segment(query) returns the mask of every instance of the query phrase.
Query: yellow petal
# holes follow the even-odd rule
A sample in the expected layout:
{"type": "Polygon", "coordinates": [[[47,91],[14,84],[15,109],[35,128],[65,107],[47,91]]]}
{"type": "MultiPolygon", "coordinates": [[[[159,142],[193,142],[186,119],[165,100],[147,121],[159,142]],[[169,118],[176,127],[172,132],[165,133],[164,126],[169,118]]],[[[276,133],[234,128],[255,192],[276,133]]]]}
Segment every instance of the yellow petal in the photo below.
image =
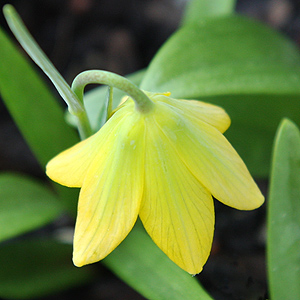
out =
{"type": "Polygon", "coordinates": [[[171,147],[167,138],[159,131],[154,118],[147,119],[146,144],[145,171],[145,185],[143,198],[140,213],[140,217],[145,228],[154,241],[169,258],[186,271],[192,274],[196,274],[200,272],[208,257],[210,252],[212,242],[214,226],[214,214],[213,201],[211,195],[191,173],[171,147]]]}
{"type": "Polygon", "coordinates": [[[116,126],[115,134],[109,136],[107,140],[98,151],[88,170],[81,189],[78,208],[78,214],[75,227],[73,261],[76,266],[80,266],[99,261],[111,252],[125,238],[132,228],[137,218],[143,191],[144,179],[144,124],[139,120],[139,116],[135,112],[126,116],[126,122],[116,126]]]}
{"type": "Polygon", "coordinates": [[[229,117],[225,110],[221,107],[200,101],[192,100],[179,100],[159,95],[155,97],[156,101],[160,101],[170,105],[173,109],[175,111],[182,115],[186,118],[191,120],[193,122],[197,123],[198,121],[207,123],[213,126],[223,133],[229,128],[231,122],[229,117]]]}
{"type": "Polygon", "coordinates": [[[117,134],[118,126],[121,126],[121,123],[126,121],[126,117],[123,112],[114,115],[98,132],[89,138],[64,151],[49,161],[46,167],[46,173],[52,180],[69,187],[81,187],[89,167],[95,156],[105,144],[107,148],[113,141],[108,137],[117,134]]]}
{"type": "Polygon", "coordinates": [[[232,146],[222,134],[215,128],[204,122],[193,122],[184,115],[176,113],[166,106],[159,109],[157,115],[161,129],[166,135],[173,148],[185,163],[190,170],[197,178],[213,195],[217,199],[225,204],[238,209],[249,210],[259,207],[263,203],[264,198],[251,176],[244,163],[232,146]]]}

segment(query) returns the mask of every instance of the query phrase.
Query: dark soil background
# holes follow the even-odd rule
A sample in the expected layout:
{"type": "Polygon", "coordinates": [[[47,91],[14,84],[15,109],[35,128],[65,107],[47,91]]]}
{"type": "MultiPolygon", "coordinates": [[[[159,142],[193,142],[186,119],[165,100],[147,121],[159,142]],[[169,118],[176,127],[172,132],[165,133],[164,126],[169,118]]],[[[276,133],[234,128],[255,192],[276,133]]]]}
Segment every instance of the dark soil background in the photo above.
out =
{"type": "MultiPolygon", "coordinates": [[[[70,84],[77,74],[86,69],[103,69],[125,75],[147,66],[158,49],[179,25],[183,10],[187,1],[182,0],[44,0],[17,0],[5,2],[14,5],[32,34],[57,68],[70,84]]],[[[202,273],[197,276],[201,282],[216,300],[262,300],[268,297],[267,290],[265,256],[265,207],[249,212],[241,212],[216,203],[216,229],[212,253],[202,273]]],[[[237,11],[266,23],[284,33],[300,45],[300,0],[237,0],[237,11]]],[[[2,102],[0,102],[0,170],[23,172],[39,177],[44,175],[11,119],[2,102]]],[[[136,300],[144,298],[130,288],[99,263],[99,277],[92,284],[43,299],[43,300],[66,299],[85,299],[98,300],[129,299],[136,300]]],[[[266,194],[267,182],[259,182],[263,192],[266,194]]],[[[4,19],[1,14],[0,25],[7,29],[4,19]]]]}

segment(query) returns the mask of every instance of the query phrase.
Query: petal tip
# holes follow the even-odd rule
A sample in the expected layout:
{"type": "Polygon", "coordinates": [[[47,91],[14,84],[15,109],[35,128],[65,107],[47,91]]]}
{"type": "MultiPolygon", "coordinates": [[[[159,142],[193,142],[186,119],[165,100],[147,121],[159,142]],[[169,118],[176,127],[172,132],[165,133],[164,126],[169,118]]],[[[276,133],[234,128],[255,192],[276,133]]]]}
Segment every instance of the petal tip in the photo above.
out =
{"type": "Polygon", "coordinates": [[[73,256],[72,261],[73,259],[73,263],[76,267],[80,267],[97,262],[101,259],[95,259],[95,257],[88,256],[86,255],[82,255],[82,253],[78,253],[75,251],[73,251],[73,256]]]}
{"type": "Polygon", "coordinates": [[[265,198],[263,194],[260,194],[258,198],[257,196],[256,204],[255,204],[253,209],[256,209],[260,207],[264,204],[265,200],[265,198]]]}
{"type": "Polygon", "coordinates": [[[195,276],[202,272],[203,268],[201,265],[200,269],[199,267],[197,268],[190,269],[188,270],[184,270],[194,277],[195,276]]]}
{"type": "Polygon", "coordinates": [[[74,250],[73,255],[73,259],[72,257],[73,264],[77,267],[81,267],[87,264],[88,264],[83,258],[80,254],[79,256],[74,250]]]}
{"type": "Polygon", "coordinates": [[[263,205],[265,201],[265,198],[262,193],[259,192],[259,194],[254,196],[250,198],[249,198],[247,202],[242,204],[239,206],[233,206],[234,208],[247,211],[253,210],[257,209],[263,205]]]}

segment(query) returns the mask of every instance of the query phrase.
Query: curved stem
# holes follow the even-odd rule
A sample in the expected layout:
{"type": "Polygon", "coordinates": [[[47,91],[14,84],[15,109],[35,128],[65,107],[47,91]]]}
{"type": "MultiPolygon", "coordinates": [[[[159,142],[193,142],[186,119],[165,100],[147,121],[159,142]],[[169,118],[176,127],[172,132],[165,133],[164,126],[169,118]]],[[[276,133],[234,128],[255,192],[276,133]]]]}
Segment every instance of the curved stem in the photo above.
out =
{"type": "Polygon", "coordinates": [[[68,106],[70,113],[74,115],[77,119],[77,123],[78,129],[81,139],[85,139],[92,134],[92,130],[84,107],[83,101],[80,101],[60,74],[53,65],[28,31],[17,12],[12,5],[8,4],[4,6],[3,11],[8,24],[11,30],[24,49],[32,59],[43,71],[53,83],[57,90],[68,106]]]}
{"type": "Polygon", "coordinates": [[[123,91],[129,95],[135,102],[136,109],[142,113],[146,113],[152,110],[154,106],[154,104],[144,92],[143,92],[135,85],[127,79],[123,77],[113,73],[105,71],[99,70],[90,70],[81,73],[75,78],[72,84],[72,90],[82,102],[83,100],[83,95],[85,86],[89,84],[103,84],[117,88],[123,91]]]}

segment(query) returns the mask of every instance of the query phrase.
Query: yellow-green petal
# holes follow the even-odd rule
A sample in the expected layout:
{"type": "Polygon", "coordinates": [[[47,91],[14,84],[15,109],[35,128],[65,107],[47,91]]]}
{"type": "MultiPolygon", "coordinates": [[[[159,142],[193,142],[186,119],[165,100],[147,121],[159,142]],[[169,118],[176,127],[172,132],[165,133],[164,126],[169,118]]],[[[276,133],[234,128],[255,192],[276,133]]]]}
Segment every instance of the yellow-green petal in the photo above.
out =
{"type": "Polygon", "coordinates": [[[195,177],[180,159],[174,149],[169,145],[169,141],[160,130],[155,122],[155,118],[149,117],[146,124],[147,128],[146,133],[145,180],[144,194],[140,212],[140,217],[146,230],[154,241],[169,258],[186,271],[192,274],[196,274],[201,271],[209,255],[212,242],[214,227],[214,214],[213,201],[210,194],[195,177]]]}
{"type": "Polygon", "coordinates": [[[75,227],[73,261],[76,266],[80,266],[98,261],[108,255],[112,250],[118,246],[131,230],[137,218],[144,186],[144,137],[143,122],[140,121],[136,112],[131,115],[126,115],[126,121],[120,126],[116,126],[116,133],[108,137],[109,141],[103,144],[89,167],[82,186],[79,199],[78,214],[75,227]]]}
{"type": "Polygon", "coordinates": [[[168,97],[159,95],[155,96],[156,101],[163,102],[170,105],[174,110],[193,122],[205,122],[213,126],[223,133],[229,128],[231,121],[228,115],[223,108],[218,106],[207,103],[201,101],[191,100],[181,100],[175,99],[168,97]]]}
{"type": "Polygon", "coordinates": [[[166,106],[160,106],[156,118],[169,143],[171,144],[174,150],[181,158],[189,169],[197,178],[212,194],[216,198],[225,204],[238,209],[249,210],[259,207],[263,203],[264,198],[242,160],[234,149],[224,136],[214,127],[204,122],[194,122],[183,115],[178,113],[166,106]]]}
{"type": "Polygon", "coordinates": [[[62,152],[47,163],[46,170],[46,174],[54,181],[69,187],[81,187],[82,185],[88,169],[91,163],[102,147],[106,144],[106,147],[115,141],[108,137],[117,135],[118,127],[127,120],[123,113],[116,113],[97,133],[85,140],[62,152]]]}

